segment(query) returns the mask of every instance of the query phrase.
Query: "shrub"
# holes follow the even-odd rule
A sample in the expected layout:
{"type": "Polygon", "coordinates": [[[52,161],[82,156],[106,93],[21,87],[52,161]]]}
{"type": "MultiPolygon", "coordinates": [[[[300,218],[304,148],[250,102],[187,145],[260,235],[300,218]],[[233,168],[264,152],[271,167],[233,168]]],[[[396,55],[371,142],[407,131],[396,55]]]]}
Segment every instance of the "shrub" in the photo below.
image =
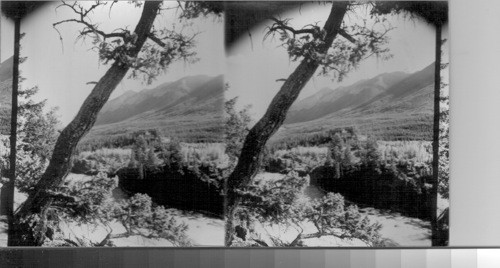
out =
{"type": "Polygon", "coordinates": [[[229,166],[229,157],[226,153],[226,145],[221,143],[180,143],[180,153],[182,156],[182,162],[186,163],[189,165],[193,165],[197,163],[212,164],[218,167],[223,168],[229,166]]]}
{"type": "MultiPolygon", "coordinates": [[[[344,199],[341,195],[331,193],[319,199],[311,200],[305,197],[303,193],[308,184],[308,180],[303,177],[299,177],[296,172],[292,172],[283,178],[278,180],[255,183],[243,191],[238,192],[243,197],[243,201],[236,213],[239,223],[238,228],[244,228],[251,225],[253,220],[269,224],[283,224],[287,226],[295,226],[303,231],[304,224],[311,223],[317,228],[316,232],[305,234],[301,231],[294,240],[285,243],[276,237],[271,239],[281,246],[296,246],[303,245],[303,239],[326,236],[333,236],[343,239],[360,239],[368,245],[378,244],[380,224],[371,224],[367,217],[362,217],[356,206],[346,206],[344,199]]],[[[262,242],[254,241],[247,243],[236,243],[242,245],[263,246],[262,242]]],[[[242,236],[239,240],[246,240],[246,236],[242,236]]]]}
{"type": "Polygon", "coordinates": [[[96,227],[100,226],[107,228],[107,235],[99,241],[94,241],[81,237],[70,239],[60,232],[55,235],[48,245],[71,246],[113,246],[112,239],[134,236],[141,236],[151,238],[163,238],[171,241],[174,245],[185,246],[189,244],[186,234],[187,226],[177,221],[164,207],[154,205],[150,197],[145,194],[138,194],[118,202],[112,198],[112,190],[117,186],[117,182],[104,173],[100,173],[89,180],[73,182],[67,182],[60,188],[49,193],[55,198],[49,210],[49,228],[56,231],[61,231],[60,226],[62,222],[75,222],[79,224],[86,224],[96,227]],[[124,227],[125,232],[116,234],[109,223],[118,222],[124,227]]]}
{"type": "Polygon", "coordinates": [[[119,169],[128,165],[132,158],[130,149],[114,148],[103,148],[93,151],[87,151],[81,152],[74,158],[73,162],[72,173],[82,174],[95,175],[100,172],[105,172],[109,174],[114,174],[119,169]]]}

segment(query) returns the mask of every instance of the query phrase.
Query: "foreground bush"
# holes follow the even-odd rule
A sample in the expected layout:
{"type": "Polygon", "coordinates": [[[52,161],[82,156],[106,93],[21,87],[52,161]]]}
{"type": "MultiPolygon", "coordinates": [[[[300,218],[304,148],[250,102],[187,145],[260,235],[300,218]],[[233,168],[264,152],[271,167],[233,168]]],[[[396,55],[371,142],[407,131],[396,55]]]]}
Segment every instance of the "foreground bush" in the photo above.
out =
{"type": "Polygon", "coordinates": [[[330,193],[319,199],[311,200],[304,195],[304,190],[308,186],[307,179],[303,177],[299,177],[297,173],[293,172],[283,178],[270,182],[255,183],[245,191],[239,191],[244,200],[237,212],[238,219],[235,239],[236,245],[243,246],[303,246],[305,239],[331,236],[348,240],[358,239],[370,246],[378,245],[380,240],[379,231],[381,227],[379,224],[372,224],[367,217],[363,217],[356,206],[347,206],[343,197],[339,194],[330,193]],[[301,230],[297,236],[291,241],[284,241],[278,237],[271,237],[272,244],[257,238],[262,234],[251,234],[256,231],[251,227],[255,221],[264,224],[274,224],[283,225],[301,230]],[[304,227],[308,224],[314,224],[316,231],[306,233],[304,227]]]}
{"type": "Polygon", "coordinates": [[[179,223],[163,206],[155,206],[148,195],[142,194],[136,194],[130,198],[117,201],[112,198],[112,190],[117,186],[116,181],[103,173],[99,174],[86,181],[68,182],[62,187],[50,193],[55,200],[48,211],[47,219],[48,223],[46,246],[113,246],[113,239],[135,236],[157,239],[165,239],[178,246],[188,246],[189,242],[186,235],[187,226],[183,223],[179,223]],[[96,240],[88,237],[69,237],[60,226],[66,223],[71,223],[79,225],[87,225],[96,229],[100,227],[106,229],[107,235],[96,240]],[[113,229],[117,224],[126,231],[120,233],[113,229]]]}
{"type": "Polygon", "coordinates": [[[95,175],[101,172],[106,172],[112,176],[119,169],[127,165],[131,158],[131,149],[111,148],[102,148],[94,151],[85,151],[80,153],[73,161],[73,166],[71,172],[78,174],[95,175]]]}

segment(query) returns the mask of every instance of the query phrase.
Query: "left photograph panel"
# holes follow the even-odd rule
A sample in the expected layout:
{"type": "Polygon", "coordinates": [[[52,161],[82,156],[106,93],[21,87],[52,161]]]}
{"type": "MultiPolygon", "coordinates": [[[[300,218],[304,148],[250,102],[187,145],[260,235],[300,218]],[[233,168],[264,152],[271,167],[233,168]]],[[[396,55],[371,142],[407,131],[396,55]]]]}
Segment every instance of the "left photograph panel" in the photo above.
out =
{"type": "Polygon", "coordinates": [[[225,147],[224,82],[225,65],[223,4],[218,2],[134,2],[119,1],[43,2],[1,2],[0,109],[0,166],[1,176],[0,209],[0,246],[44,246],[55,247],[134,246],[184,247],[189,246],[224,246],[223,187],[223,174],[230,164],[225,147]]]}

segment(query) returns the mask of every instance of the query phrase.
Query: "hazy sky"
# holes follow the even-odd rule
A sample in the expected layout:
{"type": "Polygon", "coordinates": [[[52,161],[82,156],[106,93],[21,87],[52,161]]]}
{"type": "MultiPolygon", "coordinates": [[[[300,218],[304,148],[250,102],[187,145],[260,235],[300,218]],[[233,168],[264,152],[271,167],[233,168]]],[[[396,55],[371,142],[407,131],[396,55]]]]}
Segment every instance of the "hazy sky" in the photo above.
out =
{"type": "MultiPolygon", "coordinates": [[[[276,79],[286,78],[299,63],[289,61],[286,49],[280,46],[278,38],[274,40],[269,38],[262,42],[267,22],[252,29],[251,38],[247,35],[243,36],[230,51],[227,61],[228,65],[226,78],[230,85],[230,89],[225,96],[230,97],[239,96],[240,107],[250,104],[253,116],[256,120],[261,117],[274,96],[284,82],[276,82],[276,79]]],[[[395,29],[390,32],[389,46],[393,58],[387,61],[382,61],[373,57],[362,62],[357,70],[353,71],[340,83],[332,81],[332,77],[314,76],[305,87],[299,97],[301,99],[311,95],[325,87],[334,89],[342,85],[350,85],[362,79],[367,79],[386,72],[402,71],[410,73],[420,70],[434,62],[435,54],[435,33],[434,28],[419,20],[410,21],[400,16],[392,16],[387,19],[395,29]]],[[[295,26],[302,26],[317,22],[321,27],[328,16],[330,10],[329,6],[314,4],[306,7],[302,7],[300,13],[296,10],[281,14],[281,18],[292,18],[291,23],[295,26]]],[[[350,22],[345,20],[346,24],[357,22],[361,19],[352,14],[349,17],[350,22]]],[[[365,10],[358,14],[359,15],[367,14],[365,10]]],[[[444,29],[445,36],[448,29],[444,29]]]]}
{"type": "MultiPolygon", "coordinates": [[[[55,2],[45,6],[31,15],[22,22],[22,30],[26,35],[22,42],[22,56],[28,56],[28,61],[21,66],[22,75],[27,79],[24,83],[23,87],[39,86],[40,90],[37,98],[48,99],[49,106],[60,106],[59,112],[63,124],[67,124],[75,115],[84,99],[90,92],[93,86],[85,84],[90,81],[97,81],[110,66],[99,64],[97,53],[90,51],[91,45],[91,40],[75,42],[80,26],[74,23],[67,23],[59,27],[63,41],[59,41],[59,36],[52,26],[54,22],[74,17],[73,12],[64,7],[54,10],[60,2],[55,2]]],[[[171,30],[174,25],[176,30],[182,30],[186,34],[198,32],[196,50],[200,61],[192,65],[179,62],[171,66],[164,75],[148,87],[139,80],[123,80],[113,93],[112,98],[117,96],[128,90],[139,90],[146,87],[150,88],[167,81],[174,81],[185,76],[203,74],[214,76],[224,73],[225,65],[224,61],[223,20],[213,17],[191,20],[192,25],[188,25],[183,28],[183,23],[175,19],[175,10],[166,10],[155,20],[155,26],[165,26],[171,30]]],[[[92,22],[101,23],[102,30],[111,31],[117,28],[127,28],[133,31],[143,9],[124,2],[117,2],[109,12],[109,5],[92,14],[92,22]]],[[[13,23],[2,17],[1,34],[1,60],[5,60],[13,54],[12,44],[13,28],[13,23]]],[[[174,5],[175,1],[167,4],[174,5]]]]}

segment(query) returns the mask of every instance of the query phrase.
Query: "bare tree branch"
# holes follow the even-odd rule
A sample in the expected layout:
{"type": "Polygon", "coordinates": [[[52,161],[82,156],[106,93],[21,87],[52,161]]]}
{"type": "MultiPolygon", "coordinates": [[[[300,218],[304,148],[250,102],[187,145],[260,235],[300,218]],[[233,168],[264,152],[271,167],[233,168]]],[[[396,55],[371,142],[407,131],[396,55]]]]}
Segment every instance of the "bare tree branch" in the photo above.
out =
{"type": "Polygon", "coordinates": [[[162,47],[165,47],[166,45],[162,40],[155,35],[154,34],[150,34],[149,33],[148,38],[157,44],[162,47]]]}
{"type": "Polygon", "coordinates": [[[80,5],[75,2],[73,4],[69,4],[64,1],[60,5],[55,8],[66,7],[71,9],[79,18],[69,19],[63,20],[53,23],[53,27],[58,33],[61,41],[62,37],[60,32],[57,28],[58,25],[69,22],[72,22],[84,25],[85,27],[80,33],[80,37],[93,33],[100,36],[105,39],[108,38],[125,38],[128,31],[124,30],[118,33],[113,32],[111,33],[106,33],[98,29],[97,24],[93,24],[89,21],[88,17],[89,13],[93,12],[97,7],[102,6],[107,4],[105,2],[97,1],[87,9],[80,5]]]}
{"type": "Polygon", "coordinates": [[[300,29],[294,29],[294,28],[287,25],[288,20],[280,20],[276,18],[272,18],[270,19],[274,21],[274,23],[269,29],[269,31],[280,31],[278,30],[284,31],[288,31],[294,34],[294,35],[305,34],[314,34],[319,30],[319,26],[314,26],[311,28],[305,28],[306,26],[304,28],[300,29]]]}
{"type": "Polygon", "coordinates": [[[73,22],[85,25],[87,29],[80,32],[80,35],[84,35],[92,33],[98,34],[104,38],[112,38],[117,37],[124,38],[125,36],[125,32],[115,33],[106,33],[100,30],[98,30],[96,25],[93,25],[83,20],[71,19],[68,19],[60,21],[53,23],[53,27],[57,30],[56,26],[60,25],[60,24],[69,22],[73,22]]]}
{"type": "Polygon", "coordinates": [[[356,43],[356,40],[351,36],[343,29],[340,29],[339,32],[340,35],[349,41],[354,44],[356,43]]]}

